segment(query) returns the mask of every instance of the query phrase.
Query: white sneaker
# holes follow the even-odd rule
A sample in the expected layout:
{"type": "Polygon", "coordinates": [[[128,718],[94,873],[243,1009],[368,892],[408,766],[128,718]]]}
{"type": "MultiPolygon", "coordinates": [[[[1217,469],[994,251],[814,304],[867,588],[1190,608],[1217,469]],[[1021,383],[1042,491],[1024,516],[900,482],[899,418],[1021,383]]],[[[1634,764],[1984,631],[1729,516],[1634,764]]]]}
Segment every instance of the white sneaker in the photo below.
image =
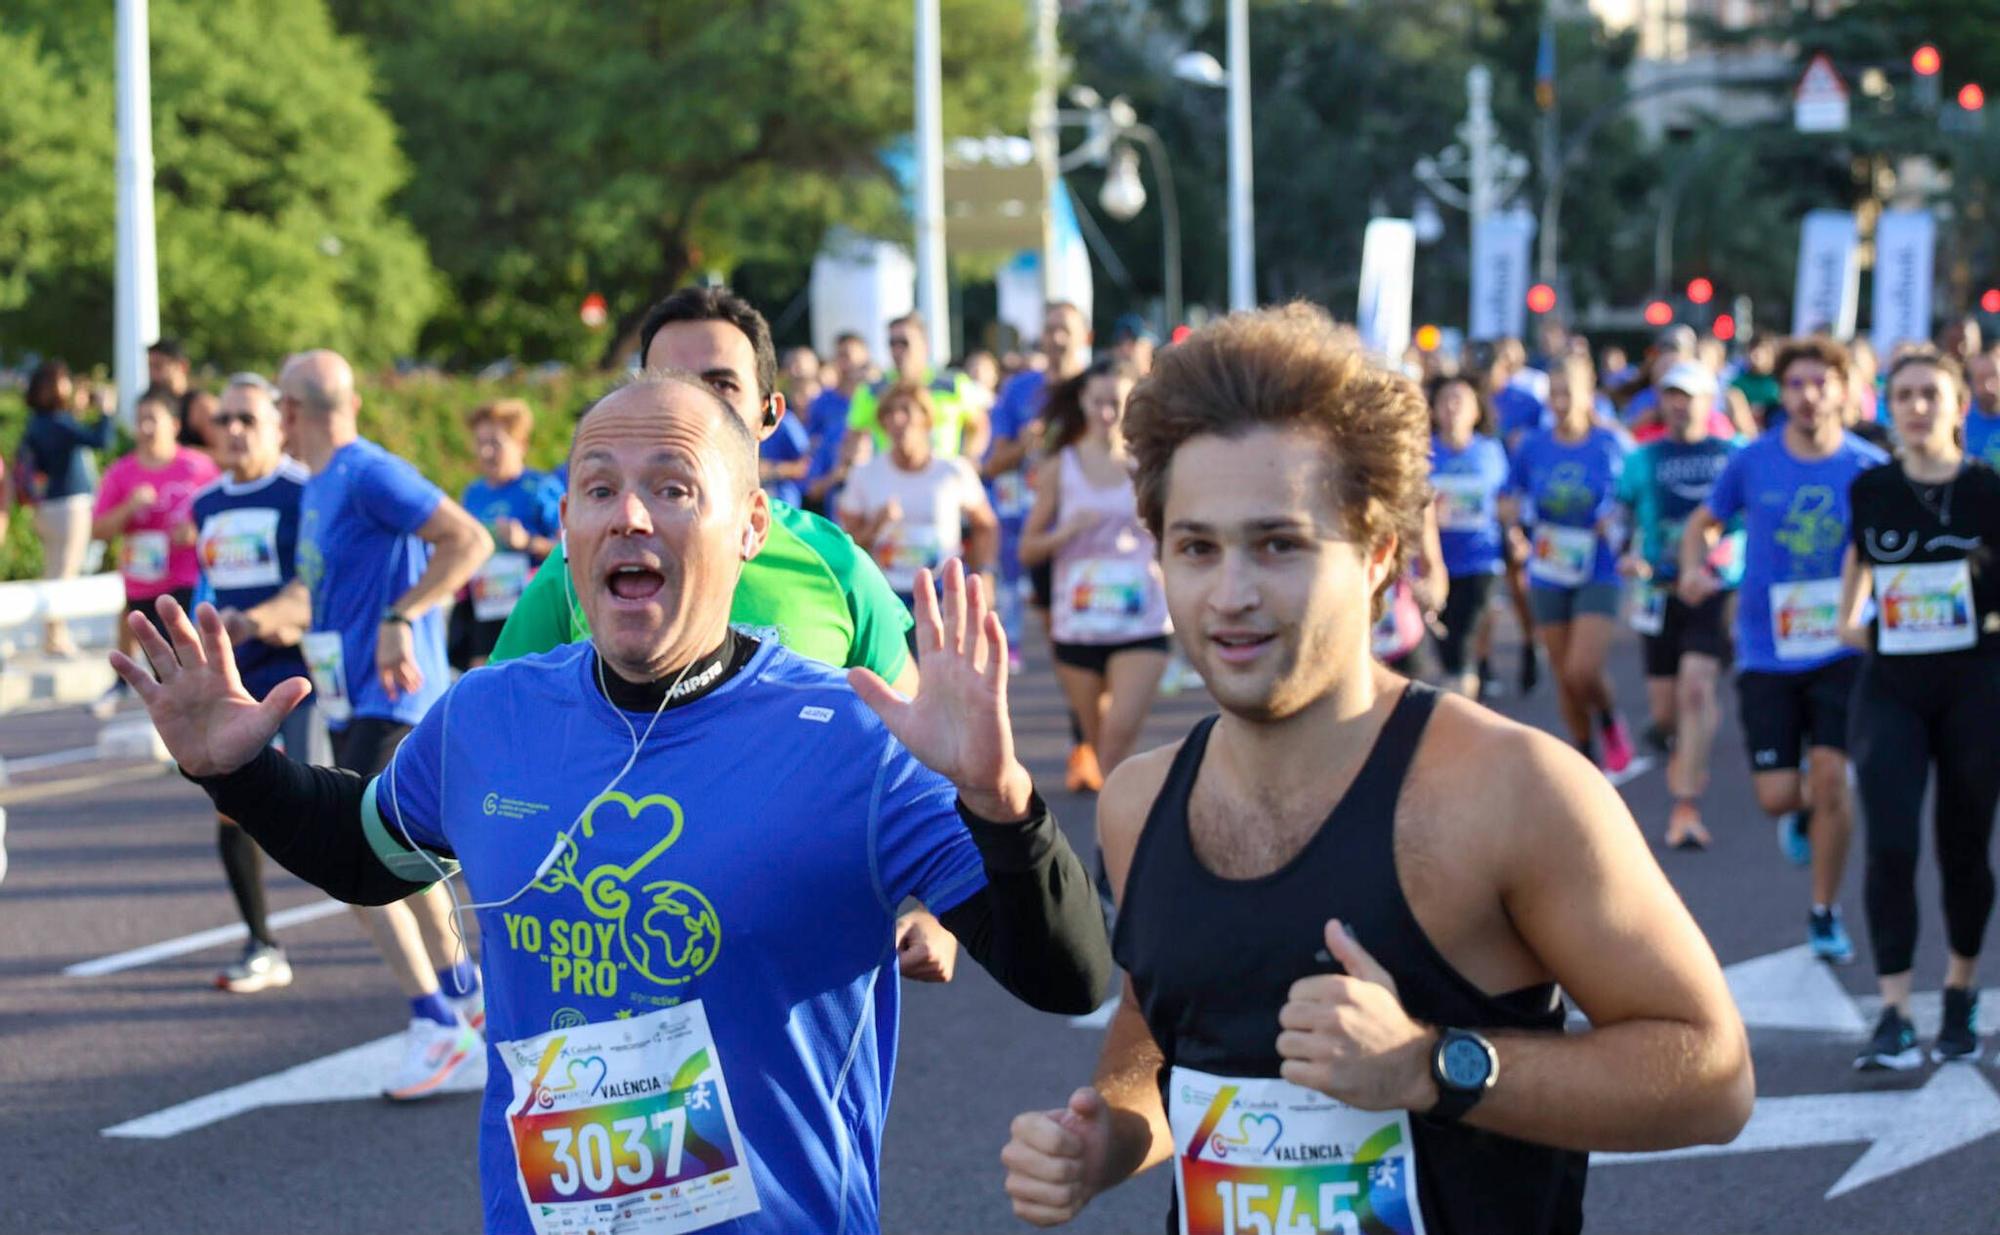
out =
{"type": "Polygon", "coordinates": [[[426,1017],[412,1018],[405,1036],[403,1061],[383,1093],[391,1101],[415,1101],[437,1092],[453,1074],[483,1048],[479,1034],[461,1021],[445,1026],[426,1017]]]}
{"type": "Polygon", "coordinates": [[[250,993],[289,985],[293,979],[293,971],[282,948],[275,945],[262,944],[253,938],[247,944],[240,959],[225,968],[215,977],[215,985],[220,989],[236,993],[250,993]]]}
{"type": "Polygon", "coordinates": [[[486,1021],[485,1005],[482,986],[463,996],[446,996],[447,1001],[458,1013],[462,1020],[475,1031],[483,1032],[486,1021]]]}

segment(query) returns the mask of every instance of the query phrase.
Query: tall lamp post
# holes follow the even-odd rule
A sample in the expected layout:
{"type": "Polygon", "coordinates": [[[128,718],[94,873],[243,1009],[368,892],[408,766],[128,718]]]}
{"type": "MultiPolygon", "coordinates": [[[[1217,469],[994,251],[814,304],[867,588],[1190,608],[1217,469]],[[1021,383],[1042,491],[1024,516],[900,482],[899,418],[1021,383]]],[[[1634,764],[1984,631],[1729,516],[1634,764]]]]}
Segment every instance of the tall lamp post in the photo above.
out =
{"type": "Polygon", "coordinates": [[[1238,312],[1256,307],[1254,214],[1252,171],[1248,0],[1229,0],[1227,23],[1228,92],[1228,216],[1230,232],[1229,259],[1230,309],[1238,312]]]}
{"type": "Polygon", "coordinates": [[[154,174],[151,134],[148,0],[118,0],[116,12],[116,53],[117,75],[116,119],[118,146],[116,165],[117,192],[114,369],[122,415],[129,420],[146,375],[144,348],[159,337],[158,291],[153,194],[154,174]]]}
{"type": "Polygon", "coordinates": [[[1468,104],[1467,117],[1457,130],[1461,141],[1448,147],[1438,155],[1419,158],[1414,169],[1416,177],[1437,199],[1468,213],[1473,261],[1477,263],[1482,243],[1483,225],[1490,214],[1507,203],[1523,183],[1530,169],[1526,158],[1500,144],[1491,109],[1492,73],[1483,65],[1473,65],[1466,73],[1468,104]],[[1463,191],[1454,181],[1463,180],[1463,191]]]}
{"type": "Polygon", "coordinates": [[[1144,147],[1160,190],[1163,251],[1163,295],[1168,332],[1181,322],[1183,311],[1181,230],[1177,196],[1164,143],[1154,129],[1138,121],[1135,110],[1123,96],[1105,102],[1088,86],[1077,86],[1069,95],[1084,110],[1059,113],[1060,121],[1087,127],[1089,136],[1059,162],[1062,172],[1086,165],[1101,165],[1107,168],[1098,203],[1111,218],[1123,222],[1135,218],[1148,202],[1132,145],[1144,147]]]}
{"type": "Polygon", "coordinates": [[[917,174],[916,213],[917,307],[939,356],[949,356],[952,350],[946,260],[946,232],[944,203],[939,0],[915,0],[915,125],[917,174]]]}

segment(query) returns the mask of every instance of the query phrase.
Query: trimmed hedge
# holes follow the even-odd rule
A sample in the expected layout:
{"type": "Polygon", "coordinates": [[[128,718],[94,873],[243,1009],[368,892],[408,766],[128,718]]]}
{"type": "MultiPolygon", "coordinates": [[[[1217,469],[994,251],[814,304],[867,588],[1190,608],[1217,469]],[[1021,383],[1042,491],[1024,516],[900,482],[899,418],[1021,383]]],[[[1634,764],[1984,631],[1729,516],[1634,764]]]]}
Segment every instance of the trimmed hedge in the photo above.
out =
{"type": "MultiPolygon", "coordinates": [[[[478,472],[464,415],[481,404],[507,396],[525,399],[537,415],[527,459],[531,468],[550,469],[565,457],[575,414],[613,382],[611,377],[568,374],[549,378],[518,378],[499,382],[431,375],[374,377],[362,381],[361,432],[411,463],[456,499],[478,472]]],[[[31,508],[15,506],[0,551],[0,580],[33,579],[41,575],[42,555],[31,508]]],[[[11,466],[17,454],[26,410],[18,391],[0,391],[0,451],[11,466]]],[[[130,448],[128,440],[99,459],[103,466],[130,448]]]]}

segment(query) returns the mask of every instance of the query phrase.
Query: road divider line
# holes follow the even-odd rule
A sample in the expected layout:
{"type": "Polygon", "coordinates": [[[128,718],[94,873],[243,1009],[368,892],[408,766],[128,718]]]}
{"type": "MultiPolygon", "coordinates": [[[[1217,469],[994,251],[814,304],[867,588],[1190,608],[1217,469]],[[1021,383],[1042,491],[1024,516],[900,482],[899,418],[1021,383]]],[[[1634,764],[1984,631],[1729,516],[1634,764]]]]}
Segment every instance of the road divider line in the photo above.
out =
{"type": "MultiPolygon", "coordinates": [[[[65,976],[94,977],[128,970],[166,959],[198,951],[247,937],[247,929],[241,922],[233,925],[210,929],[105,957],[73,964],[61,970],[65,976]]],[[[333,915],[348,907],[340,902],[328,899],[269,914],[269,923],[274,929],[292,926],[333,915]]]]}
{"type": "Polygon", "coordinates": [[[148,764],[85,776],[0,789],[0,805],[20,805],[124,783],[166,776],[172,773],[173,765],[148,764]]]}

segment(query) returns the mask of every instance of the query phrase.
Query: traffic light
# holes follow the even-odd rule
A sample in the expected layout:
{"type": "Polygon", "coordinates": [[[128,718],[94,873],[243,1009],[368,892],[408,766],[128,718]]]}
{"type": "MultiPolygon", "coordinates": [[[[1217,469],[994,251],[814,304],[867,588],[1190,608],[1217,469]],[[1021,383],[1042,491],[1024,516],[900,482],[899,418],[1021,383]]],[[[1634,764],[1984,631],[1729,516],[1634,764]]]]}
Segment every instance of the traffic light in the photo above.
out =
{"type": "Polygon", "coordinates": [[[1664,300],[1653,300],[1646,305],[1644,312],[1644,319],[1648,325],[1655,327],[1663,327],[1671,323],[1674,317],[1673,308],[1664,300]]]}
{"type": "Polygon", "coordinates": [[[1713,298],[1715,289],[1713,283],[1705,277],[1696,277],[1687,284],[1686,294],[1689,301],[1696,305],[1707,305],[1713,298]]]}
{"type": "Polygon", "coordinates": [[[1424,324],[1418,328],[1415,334],[1415,343],[1421,351],[1428,353],[1437,351],[1442,342],[1442,332],[1435,324],[1424,324]]]}
{"type": "Polygon", "coordinates": [[[1555,290],[1549,284],[1539,283],[1532,286],[1527,293],[1526,300],[1528,308],[1536,314],[1547,314],[1556,307],[1557,297],[1555,290]]]}
{"type": "Polygon", "coordinates": [[[1980,306],[1982,310],[1990,314],[2000,314],[2000,287],[1986,289],[1980,299],[1980,306]]]}
{"type": "Polygon", "coordinates": [[[1980,112],[1983,108],[1985,100],[1983,89],[1979,84],[1969,82],[1960,89],[1957,97],[1960,108],[1964,111],[1970,113],[1980,112]]]}
{"type": "Polygon", "coordinates": [[[1935,77],[1941,70],[1941,55],[1935,46],[1927,44],[1916,49],[1911,58],[1912,69],[1919,77],[1935,77]]]}
{"type": "Polygon", "coordinates": [[[1711,329],[1714,337],[1718,340],[1726,343],[1732,341],[1735,337],[1737,332],[1735,319],[1731,314],[1723,313],[1716,318],[1711,329]]]}

